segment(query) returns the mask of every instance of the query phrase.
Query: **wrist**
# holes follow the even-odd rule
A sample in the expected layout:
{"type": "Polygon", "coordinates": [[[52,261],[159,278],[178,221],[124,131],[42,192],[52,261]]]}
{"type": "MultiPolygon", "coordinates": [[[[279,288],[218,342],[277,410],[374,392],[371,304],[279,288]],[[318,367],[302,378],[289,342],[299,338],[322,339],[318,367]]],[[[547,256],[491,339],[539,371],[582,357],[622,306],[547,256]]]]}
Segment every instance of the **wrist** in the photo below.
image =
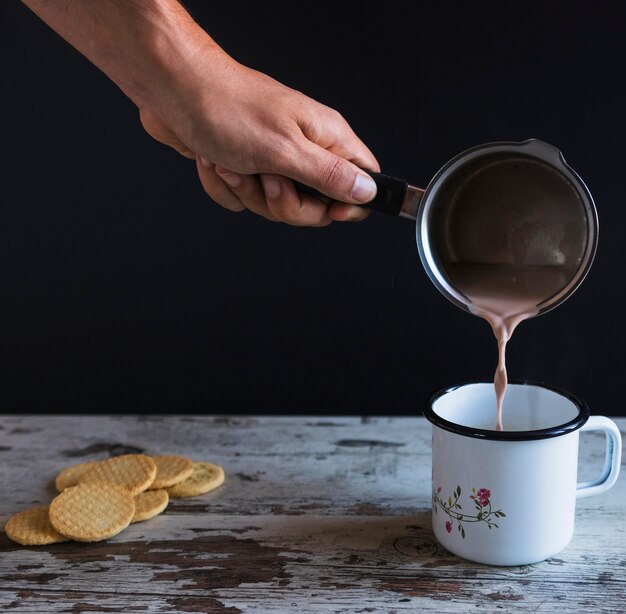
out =
{"type": "Polygon", "coordinates": [[[108,64],[106,72],[139,107],[148,107],[164,111],[195,82],[194,76],[200,69],[207,76],[211,74],[211,63],[228,56],[175,0],[135,0],[134,4],[136,8],[132,15],[125,15],[125,38],[120,40],[119,33],[112,29],[106,32],[106,38],[97,52],[102,62],[108,64]]]}

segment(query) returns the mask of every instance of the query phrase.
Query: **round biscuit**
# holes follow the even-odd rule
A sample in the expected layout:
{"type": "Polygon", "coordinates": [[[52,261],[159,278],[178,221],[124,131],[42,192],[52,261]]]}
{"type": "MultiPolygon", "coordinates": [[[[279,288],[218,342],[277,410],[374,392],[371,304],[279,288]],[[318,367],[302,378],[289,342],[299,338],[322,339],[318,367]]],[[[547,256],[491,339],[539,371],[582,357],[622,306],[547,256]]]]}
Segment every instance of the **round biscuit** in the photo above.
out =
{"type": "Polygon", "coordinates": [[[160,455],[151,457],[155,462],[157,469],[156,476],[149,489],[160,489],[172,486],[190,477],[193,471],[193,464],[191,460],[182,456],[172,455],[160,455]]]}
{"type": "Polygon", "coordinates": [[[193,474],[188,478],[180,483],[166,489],[171,498],[188,497],[195,496],[207,493],[221,485],[224,481],[224,471],[220,466],[205,462],[193,462],[193,474]]]}
{"type": "Polygon", "coordinates": [[[156,464],[149,456],[141,454],[129,454],[110,458],[104,461],[99,462],[79,479],[78,484],[102,481],[110,482],[124,487],[134,496],[147,489],[152,483],[156,474],[156,464]]]}
{"type": "Polygon", "coordinates": [[[165,510],[169,501],[169,497],[167,491],[163,489],[151,490],[142,492],[135,496],[135,513],[131,523],[134,523],[147,520],[156,516],[165,510]]]}
{"type": "Polygon", "coordinates": [[[5,532],[10,539],[20,544],[33,546],[50,544],[68,541],[69,538],[59,533],[52,525],[49,519],[49,506],[46,505],[22,511],[12,516],[7,522],[5,526],[5,532]]]}
{"type": "Polygon", "coordinates": [[[54,499],[50,505],[49,516],[52,526],[60,533],[74,540],[84,542],[91,542],[100,541],[111,537],[119,533],[129,525],[135,513],[135,506],[134,499],[130,492],[122,486],[107,482],[96,482],[80,483],[76,486],[66,489],[54,499]]]}
{"type": "Polygon", "coordinates": [[[61,492],[67,488],[77,485],[79,479],[88,471],[101,461],[89,461],[70,466],[64,469],[55,477],[55,486],[58,492],[61,492]]]}

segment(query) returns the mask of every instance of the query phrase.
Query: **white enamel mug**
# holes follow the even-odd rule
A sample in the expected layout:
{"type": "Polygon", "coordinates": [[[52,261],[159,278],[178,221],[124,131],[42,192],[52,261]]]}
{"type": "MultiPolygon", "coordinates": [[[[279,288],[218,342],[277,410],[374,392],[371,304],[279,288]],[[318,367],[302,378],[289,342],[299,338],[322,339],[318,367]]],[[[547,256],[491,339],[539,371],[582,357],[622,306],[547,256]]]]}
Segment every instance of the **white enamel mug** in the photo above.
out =
{"type": "Polygon", "coordinates": [[[573,535],[576,499],[605,492],[614,484],[618,476],[621,459],[621,436],[615,422],[603,416],[590,416],[587,404],[572,394],[544,385],[525,383],[510,383],[507,389],[503,411],[504,431],[494,431],[496,410],[493,383],[476,382],[442,390],[433,396],[424,414],[433,425],[432,446],[432,469],[433,532],[441,545],[458,556],[488,565],[524,565],[544,560],[558,553],[568,545],[573,535]],[[596,480],[577,484],[579,432],[592,430],[606,433],[606,454],[604,468],[596,480]]]}

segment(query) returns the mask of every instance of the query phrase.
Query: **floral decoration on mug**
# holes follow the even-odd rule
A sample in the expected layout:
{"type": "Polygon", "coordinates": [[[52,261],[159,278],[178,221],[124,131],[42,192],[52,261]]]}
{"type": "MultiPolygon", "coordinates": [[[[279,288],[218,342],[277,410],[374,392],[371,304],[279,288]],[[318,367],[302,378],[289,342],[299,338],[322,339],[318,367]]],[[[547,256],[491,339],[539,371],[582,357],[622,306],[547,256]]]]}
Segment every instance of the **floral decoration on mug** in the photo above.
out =
{"type": "Polygon", "coordinates": [[[494,522],[494,518],[506,517],[506,514],[500,509],[493,511],[491,501],[491,491],[486,488],[475,489],[473,486],[471,489],[472,493],[468,498],[473,501],[476,511],[475,515],[464,513],[460,501],[461,489],[458,484],[452,495],[448,497],[447,501],[442,498],[441,493],[442,489],[440,485],[433,494],[433,510],[436,515],[440,507],[448,519],[445,523],[445,528],[448,533],[451,533],[455,522],[463,540],[465,537],[465,532],[464,523],[477,522],[482,522],[486,523],[490,530],[494,527],[499,529],[499,525],[494,522]]]}

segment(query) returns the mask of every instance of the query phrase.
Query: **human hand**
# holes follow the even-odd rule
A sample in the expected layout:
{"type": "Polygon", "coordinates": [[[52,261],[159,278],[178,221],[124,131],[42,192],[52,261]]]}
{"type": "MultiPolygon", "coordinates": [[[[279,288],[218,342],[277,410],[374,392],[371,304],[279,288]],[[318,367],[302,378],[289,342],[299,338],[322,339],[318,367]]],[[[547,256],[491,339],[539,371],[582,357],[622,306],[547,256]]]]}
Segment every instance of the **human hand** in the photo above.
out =
{"type": "Polygon", "coordinates": [[[361,169],[380,170],[377,161],[339,113],[257,71],[242,66],[222,52],[217,57],[213,48],[208,66],[201,60],[184,87],[164,105],[141,107],[140,114],[142,124],[150,135],[188,157],[195,157],[200,180],[209,197],[233,212],[248,209],[269,220],[304,226],[325,226],[334,221],[363,220],[370,211],[354,204],[369,202],[376,193],[375,183],[361,169]],[[329,205],[316,198],[296,191],[292,178],[312,187],[335,200],[329,205]]]}
{"type": "Polygon", "coordinates": [[[221,205],[234,211],[246,208],[269,219],[299,225],[323,226],[334,220],[359,220],[367,216],[368,210],[353,205],[369,202],[375,195],[376,189],[371,177],[361,169],[379,170],[376,159],[337,112],[255,70],[244,67],[229,56],[200,28],[177,0],[152,0],[144,2],[101,2],[53,0],[23,0],[33,11],[109,76],[138,106],[143,127],[156,139],[173,147],[182,154],[197,160],[200,179],[207,193],[221,205]],[[335,200],[330,206],[309,195],[301,195],[294,189],[292,178],[310,186],[335,200]]]}

